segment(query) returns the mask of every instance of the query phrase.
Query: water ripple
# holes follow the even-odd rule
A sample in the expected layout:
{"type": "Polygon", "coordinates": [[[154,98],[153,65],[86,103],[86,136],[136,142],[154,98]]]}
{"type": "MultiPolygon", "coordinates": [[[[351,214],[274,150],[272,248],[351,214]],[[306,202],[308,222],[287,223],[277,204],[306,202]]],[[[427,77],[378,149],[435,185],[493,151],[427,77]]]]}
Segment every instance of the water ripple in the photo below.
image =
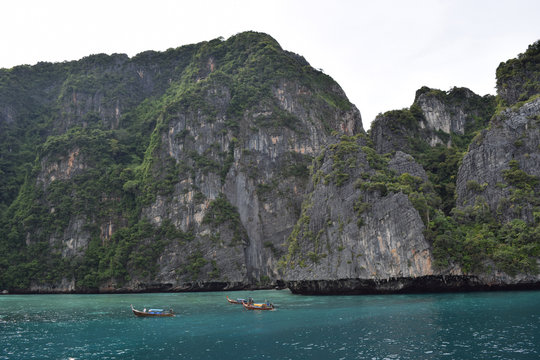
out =
{"type": "Polygon", "coordinates": [[[287,291],[243,292],[240,297],[268,298],[281,305],[275,312],[254,312],[226,303],[224,293],[174,294],[15,296],[0,297],[0,359],[146,359],[150,357],[160,359],[375,359],[468,359],[472,358],[499,359],[540,359],[539,329],[540,325],[540,292],[488,293],[424,295],[312,297],[292,295],[287,291]],[[132,315],[129,304],[143,307],[172,306],[179,315],[169,319],[139,319],[132,315]]]}

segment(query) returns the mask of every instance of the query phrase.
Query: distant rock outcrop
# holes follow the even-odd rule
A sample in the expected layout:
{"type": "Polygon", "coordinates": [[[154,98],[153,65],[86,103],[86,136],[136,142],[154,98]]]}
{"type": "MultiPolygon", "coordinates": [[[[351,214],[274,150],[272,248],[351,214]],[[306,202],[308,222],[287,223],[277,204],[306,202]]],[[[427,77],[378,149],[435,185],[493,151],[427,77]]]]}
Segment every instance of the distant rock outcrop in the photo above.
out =
{"type": "Polygon", "coordinates": [[[528,102],[516,109],[510,108],[495,116],[489,129],[483,130],[472,142],[459,170],[456,184],[457,194],[457,203],[459,207],[475,206],[479,201],[487,205],[490,211],[502,221],[507,222],[515,218],[520,218],[530,223],[534,222],[533,210],[535,205],[534,193],[539,193],[540,165],[540,97],[528,102]],[[533,194],[525,194],[528,188],[533,194]]]}
{"type": "Polygon", "coordinates": [[[371,134],[376,150],[380,153],[386,153],[400,150],[407,153],[414,152],[421,141],[431,146],[441,145],[451,146],[451,134],[458,134],[463,135],[471,130],[486,127],[494,108],[494,97],[489,95],[482,97],[465,88],[454,88],[447,92],[426,87],[422,87],[417,92],[412,106],[408,109],[390,111],[378,116],[372,124],[371,134]]]}
{"type": "Polygon", "coordinates": [[[533,44],[530,45],[525,53],[519,55],[515,58],[502,63],[498,67],[496,72],[497,76],[497,91],[498,95],[508,106],[512,106],[518,102],[527,100],[533,96],[540,94],[540,39],[533,44]]]}

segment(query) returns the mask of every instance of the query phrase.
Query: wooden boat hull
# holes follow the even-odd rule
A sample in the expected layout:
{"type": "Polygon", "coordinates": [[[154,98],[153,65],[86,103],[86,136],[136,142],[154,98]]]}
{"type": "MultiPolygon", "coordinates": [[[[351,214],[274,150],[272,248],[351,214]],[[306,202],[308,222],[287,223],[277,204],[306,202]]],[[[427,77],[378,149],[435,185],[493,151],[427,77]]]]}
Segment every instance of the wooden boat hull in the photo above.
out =
{"type": "Polygon", "coordinates": [[[232,299],[231,300],[228,296],[226,297],[228,302],[232,304],[243,304],[245,300],[244,301],[240,301],[232,299]]]}
{"type": "Polygon", "coordinates": [[[174,313],[170,312],[157,313],[153,313],[142,311],[137,310],[132,307],[134,306],[131,306],[132,311],[136,317],[174,317],[175,315],[174,313]]]}
{"type": "Polygon", "coordinates": [[[252,304],[244,303],[243,305],[245,309],[250,310],[274,310],[274,308],[273,304],[268,305],[264,304],[252,304]]]}

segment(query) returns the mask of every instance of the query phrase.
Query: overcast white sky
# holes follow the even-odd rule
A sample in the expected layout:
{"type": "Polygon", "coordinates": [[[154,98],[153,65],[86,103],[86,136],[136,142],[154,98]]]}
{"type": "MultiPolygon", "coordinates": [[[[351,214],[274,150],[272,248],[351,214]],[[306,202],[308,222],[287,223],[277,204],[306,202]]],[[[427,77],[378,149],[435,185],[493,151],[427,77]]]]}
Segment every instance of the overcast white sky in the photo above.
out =
{"type": "Polygon", "coordinates": [[[446,0],[371,0],[324,0],[228,0],[181,1],[97,0],[88,1],[66,0],[8,0],[1,3],[0,38],[0,67],[7,68],[22,64],[34,64],[40,61],[56,62],[77,59],[96,53],[125,53],[131,56],[146,50],[161,50],[221,37],[227,38],[239,32],[250,30],[265,32],[274,37],[284,49],[303,55],[314,67],[321,68],[341,85],[349,98],[361,111],[365,130],[378,113],[411,106],[416,90],[423,86],[447,90],[454,86],[464,86],[481,95],[495,94],[495,71],[499,63],[525,51],[527,46],[540,38],[540,0],[446,0]]]}

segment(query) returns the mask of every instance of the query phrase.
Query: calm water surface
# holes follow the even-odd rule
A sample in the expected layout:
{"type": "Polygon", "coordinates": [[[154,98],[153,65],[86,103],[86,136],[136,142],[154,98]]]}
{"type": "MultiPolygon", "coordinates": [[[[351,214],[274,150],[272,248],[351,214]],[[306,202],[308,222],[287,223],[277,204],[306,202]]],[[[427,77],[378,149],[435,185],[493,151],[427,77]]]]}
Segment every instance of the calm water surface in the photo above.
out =
{"type": "Polygon", "coordinates": [[[283,290],[221,293],[133,294],[119,295],[14,295],[0,296],[0,359],[288,359],[540,359],[540,291],[420,295],[356,296],[297,296],[283,290]],[[246,311],[239,305],[227,304],[225,295],[235,298],[251,296],[256,300],[270,299],[278,308],[274,311],[246,311]],[[130,304],[139,309],[153,307],[173,308],[179,316],[172,318],[137,318],[131,313],[130,304]]]}

